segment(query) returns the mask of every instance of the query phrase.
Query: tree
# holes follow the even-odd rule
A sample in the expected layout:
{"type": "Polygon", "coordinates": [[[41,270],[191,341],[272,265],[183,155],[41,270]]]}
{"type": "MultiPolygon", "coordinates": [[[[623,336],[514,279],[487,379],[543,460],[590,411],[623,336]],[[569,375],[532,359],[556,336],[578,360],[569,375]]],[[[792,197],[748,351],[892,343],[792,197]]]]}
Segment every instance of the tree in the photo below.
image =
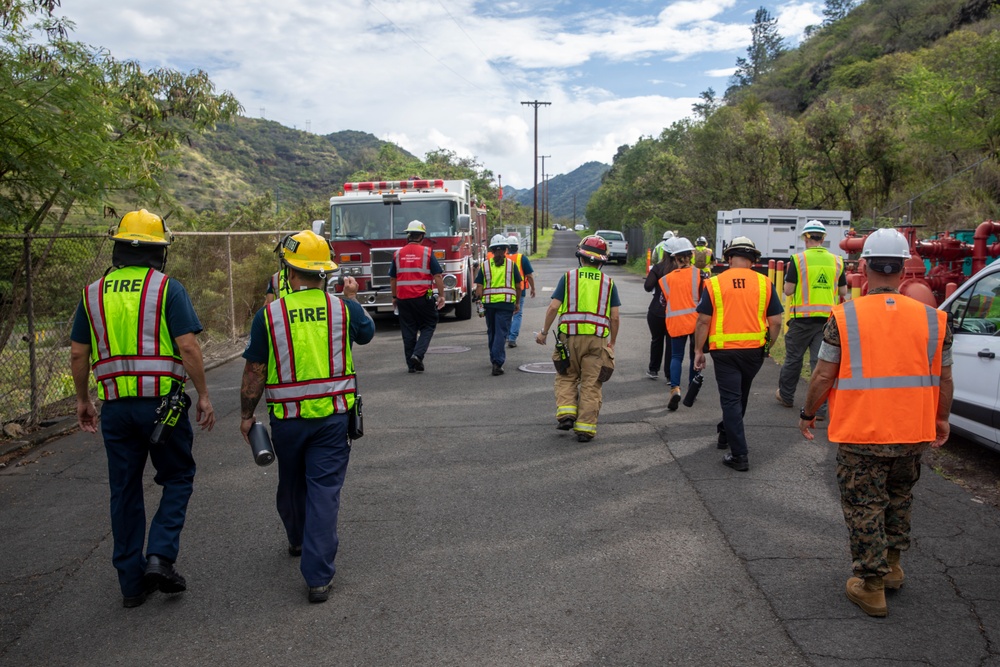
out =
{"type": "MultiPolygon", "coordinates": [[[[74,208],[99,208],[110,194],[126,192],[151,200],[161,193],[158,179],[171,163],[171,151],[191,134],[211,128],[216,122],[231,119],[241,108],[230,93],[216,94],[206,73],[199,71],[186,74],[164,68],[144,72],[137,63],[115,60],[110,54],[67,39],[70,23],[52,18],[56,0],[11,0],[0,4],[0,144],[0,230],[30,233],[59,231],[74,208]]],[[[0,310],[0,350],[5,345],[24,300],[23,266],[13,272],[11,293],[4,296],[0,310]]],[[[51,243],[32,256],[33,275],[41,271],[51,250],[51,243]]]]}
{"type": "Polygon", "coordinates": [[[731,89],[727,92],[727,96],[735,89],[745,88],[760,80],[761,76],[769,70],[776,59],[784,50],[783,38],[777,32],[777,19],[772,17],[764,7],[759,7],[756,11],[751,29],[751,43],[747,50],[747,58],[737,58],[736,64],[737,68],[731,79],[731,89]]]}
{"type": "Polygon", "coordinates": [[[856,5],[855,0],[826,0],[825,6],[822,12],[824,16],[823,26],[826,26],[843,18],[854,9],[856,5]]]}
{"type": "Polygon", "coordinates": [[[713,88],[709,87],[708,89],[699,94],[699,98],[703,101],[692,105],[692,111],[698,117],[703,120],[707,119],[721,104],[721,100],[718,99],[713,88]]]}

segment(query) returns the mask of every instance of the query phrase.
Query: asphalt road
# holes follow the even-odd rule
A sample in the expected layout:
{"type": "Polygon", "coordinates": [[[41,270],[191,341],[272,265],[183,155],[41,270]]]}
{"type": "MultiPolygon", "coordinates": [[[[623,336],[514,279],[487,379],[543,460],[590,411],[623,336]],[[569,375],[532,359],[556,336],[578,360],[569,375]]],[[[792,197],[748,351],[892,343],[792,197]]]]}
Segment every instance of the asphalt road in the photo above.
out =
{"type": "MultiPolygon", "coordinates": [[[[1000,513],[926,470],[914,506],[914,547],[904,555],[906,586],[890,595],[887,619],[869,619],[843,595],[851,563],[834,477],[834,449],[821,437],[809,444],[796,432],[797,414],[773,401],[778,367],[765,363],[747,414],[751,470],[742,474],[724,467],[714,441],[719,409],[711,372],[695,407],[667,412],[667,384],[644,378],[649,346],[641,279],[612,267],[623,301],[616,374],[606,386],[597,439],[585,445],[555,428],[552,374],[518,372],[519,364],[548,364],[551,351],[532,342],[559,274],[571,266],[576,233],[558,232],[551,258],[535,263],[539,297],[528,301],[520,345],[509,352],[505,376],[491,377],[483,320],[440,323],[423,374],[407,374],[397,328],[382,322],[374,342],[354,350],[366,411],[366,436],[354,446],[340,513],[341,548],[330,602],[310,606],[296,561],[289,557],[274,503],[276,467],[257,468],[238,432],[241,359],[208,373],[219,421],[213,433],[195,436],[198,471],[178,564],[190,588],[181,596],[154,595],[143,607],[123,610],[112,565],[105,455],[98,437],[79,432],[48,444],[0,475],[0,661],[4,665],[612,665],[1000,665],[1000,513]]],[[[158,491],[148,471],[148,500],[158,491]]]]}

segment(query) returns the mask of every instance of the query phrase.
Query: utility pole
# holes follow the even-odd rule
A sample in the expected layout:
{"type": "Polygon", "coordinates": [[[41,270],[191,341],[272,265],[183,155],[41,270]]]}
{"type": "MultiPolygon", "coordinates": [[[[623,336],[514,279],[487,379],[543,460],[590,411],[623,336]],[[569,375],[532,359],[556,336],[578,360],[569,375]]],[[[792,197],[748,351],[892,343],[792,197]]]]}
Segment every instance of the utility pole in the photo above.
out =
{"type": "Polygon", "coordinates": [[[547,228],[549,226],[551,219],[549,209],[549,174],[544,173],[543,169],[543,228],[547,228]]]}
{"type": "Polygon", "coordinates": [[[501,229],[503,228],[502,215],[503,201],[502,174],[497,174],[499,193],[498,202],[499,218],[499,222],[501,229]]]}
{"type": "Polygon", "coordinates": [[[533,233],[532,244],[532,248],[537,248],[538,220],[538,121],[538,106],[551,105],[551,102],[543,102],[535,100],[533,101],[522,101],[521,105],[534,106],[534,189],[533,233]]]}
{"type": "Polygon", "coordinates": [[[541,155],[543,156],[538,156],[541,160],[542,181],[541,186],[542,187],[541,194],[542,201],[541,205],[542,215],[542,235],[544,231],[547,225],[545,211],[545,204],[547,193],[545,179],[545,159],[553,157],[550,155],[541,155]]]}

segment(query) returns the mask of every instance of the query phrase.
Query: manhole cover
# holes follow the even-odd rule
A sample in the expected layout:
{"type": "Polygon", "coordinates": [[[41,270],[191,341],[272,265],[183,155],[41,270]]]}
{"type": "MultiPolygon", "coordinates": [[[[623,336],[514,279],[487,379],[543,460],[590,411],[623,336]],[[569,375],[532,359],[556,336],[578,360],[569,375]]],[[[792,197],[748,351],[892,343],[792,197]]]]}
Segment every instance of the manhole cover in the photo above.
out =
{"type": "Polygon", "coordinates": [[[537,362],[525,364],[518,367],[518,370],[529,373],[546,374],[555,374],[556,372],[554,366],[551,361],[547,362],[537,362]]]}
{"type": "Polygon", "coordinates": [[[426,352],[428,354],[454,354],[469,351],[471,348],[463,346],[437,346],[433,347],[429,347],[426,352]]]}

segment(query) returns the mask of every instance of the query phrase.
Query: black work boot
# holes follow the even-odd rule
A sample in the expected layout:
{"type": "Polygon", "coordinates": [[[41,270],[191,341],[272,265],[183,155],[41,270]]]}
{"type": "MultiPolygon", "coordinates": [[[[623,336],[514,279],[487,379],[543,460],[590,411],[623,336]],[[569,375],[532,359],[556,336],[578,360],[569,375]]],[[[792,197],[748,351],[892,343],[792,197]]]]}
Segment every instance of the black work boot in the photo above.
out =
{"type": "Polygon", "coordinates": [[[749,468],[747,456],[735,456],[730,453],[724,455],[723,464],[737,471],[748,471],[749,468]]]}
{"type": "Polygon", "coordinates": [[[173,563],[157,555],[150,555],[147,559],[147,564],[143,579],[144,585],[155,585],[161,593],[179,593],[186,590],[186,582],[184,578],[174,567],[173,563]]]}

